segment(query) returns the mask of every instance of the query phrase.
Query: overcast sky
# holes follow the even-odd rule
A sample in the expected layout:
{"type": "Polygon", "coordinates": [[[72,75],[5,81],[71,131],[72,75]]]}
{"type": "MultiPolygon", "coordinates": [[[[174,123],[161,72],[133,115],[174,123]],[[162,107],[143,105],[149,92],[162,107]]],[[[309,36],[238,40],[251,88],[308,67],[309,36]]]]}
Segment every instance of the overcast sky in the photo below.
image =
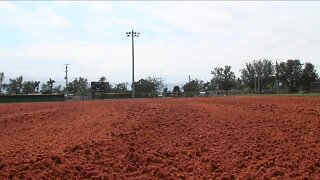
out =
{"type": "Polygon", "coordinates": [[[113,1],[101,2],[74,1],[38,2],[10,2],[0,1],[0,72],[4,72],[6,77],[5,82],[22,74],[26,80],[39,80],[43,82],[51,78],[60,83],[64,84],[64,64],[70,64],[69,79],[81,76],[93,81],[104,75],[111,83],[131,82],[131,39],[124,34],[128,31],[134,30],[141,33],[140,37],[135,39],[135,74],[136,80],[150,76],[161,77],[168,83],[184,84],[188,79],[188,75],[206,81],[211,79],[211,70],[226,65],[231,65],[233,70],[239,76],[239,69],[244,67],[246,62],[261,58],[286,60],[291,59],[299,59],[303,62],[310,62],[316,65],[319,74],[320,66],[320,2],[260,2],[219,2],[177,1],[173,2],[165,1],[158,1],[154,2],[140,1],[117,2],[113,1]]]}

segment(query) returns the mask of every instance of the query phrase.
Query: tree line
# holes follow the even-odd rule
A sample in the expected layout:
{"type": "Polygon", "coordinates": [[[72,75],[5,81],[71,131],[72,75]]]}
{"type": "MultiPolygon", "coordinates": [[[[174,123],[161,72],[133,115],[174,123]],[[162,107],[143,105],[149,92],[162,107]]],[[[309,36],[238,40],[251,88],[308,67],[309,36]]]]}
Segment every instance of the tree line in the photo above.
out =
{"type": "Polygon", "coordinates": [[[306,63],[302,64],[299,60],[287,60],[286,62],[274,63],[270,60],[266,59],[261,59],[257,60],[254,60],[245,64],[245,68],[240,69],[241,77],[236,77],[234,72],[231,70],[231,66],[226,65],[225,67],[216,67],[211,73],[213,78],[205,83],[201,80],[195,79],[187,83],[183,87],[184,91],[188,92],[197,91],[206,91],[223,90],[227,92],[232,89],[245,90],[245,89],[252,92],[263,93],[275,93],[280,91],[285,92],[294,93],[300,91],[310,91],[311,83],[316,81],[318,77],[315,67],[312,63],[306,63]]]}
{"type": "MultiPolygon", "coordinates": [[[[191,79],[181,87],[179,86],[174,86],[172,90],[169,90],[165,87],[163,78],[153,77],[148,77],[135,82],[135,89],[136,93],[158,93],[160,92],[176,94],[182,92],[190,92],[213,91],[221,90],[226,92],[226,95],[230,89],[247,90],[253,93],[268,93],[285,92],[294,93],[300,91],[310,91],[311,83],[315,81],[319,78],[314,65],[311,63],[301,63],[299,59],[293,60],[288,60],[284,62],[274,63],[270,60],[266,59],[258,59],[246,63],[244,68],[240,70],[241,76],[237,78],[231,66],[227,65],[223,67],[216,67],[209,73],[212,75],[212,79],[206,82],[199,79],[191,79]]],[[[23,77],[22,75],[16,78],[10,79],[8,84],[3,83],[5,77],[3,71],[0,75],[0,93],[3,94],[3,92],[10,95],[15,94],[32,94],[36,93],[49,94],[62,94],[66,92],[66,89],[61,87],[61,85],[53,85],[57,82],[51,78],[40,85],[40,81],[23,81],[23,77]]],[[[83,77],[79,77],[68,83],[68,93],[76,95],[89,95],[91,92],[88,80],[83,77]]],[[[108,82],[105,88],[105,93],[130,93],[131,91],[127,89],[128,83],[122,83],[116,84],[113,88],[107,80],[105,76],[103,76],[97,80],[103,82],[108,82]]]]}

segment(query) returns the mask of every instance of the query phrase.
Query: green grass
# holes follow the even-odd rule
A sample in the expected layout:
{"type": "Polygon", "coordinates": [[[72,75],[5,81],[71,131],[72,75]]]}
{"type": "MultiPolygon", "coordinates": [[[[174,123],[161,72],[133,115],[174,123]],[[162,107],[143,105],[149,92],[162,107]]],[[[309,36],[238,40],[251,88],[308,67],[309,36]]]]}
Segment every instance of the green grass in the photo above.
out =
{"type": "Polygon", "coordinates": [[[285,96],[308,96],[306,97],[311,96],[318,96],[319,98],[320,94],[320,93],[305,93],[301,94],[282,94],[285,96]]]}
{"type": "Polygon", "coordinates": [[[297,93],[293,93],[289,94],[290,93],[286,94],[256,94],[256,96],[291,96],[306,97],[320,97],[320,93],[305,93],[301,94],[297,93]]]}

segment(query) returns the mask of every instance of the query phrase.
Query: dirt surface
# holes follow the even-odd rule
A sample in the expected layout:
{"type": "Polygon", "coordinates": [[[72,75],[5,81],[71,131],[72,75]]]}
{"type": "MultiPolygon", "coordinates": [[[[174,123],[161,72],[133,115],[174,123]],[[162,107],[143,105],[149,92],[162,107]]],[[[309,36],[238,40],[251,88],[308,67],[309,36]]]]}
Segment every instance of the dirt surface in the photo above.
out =
{"type": "Polygon", "coordinates": [[[320,98],[312,97],[307,98],[295,97],[219,97],[217,98],[160,99],[113,100],[100,101],[48,103],[0,104],[0,179],[15,178],[55,178],[68,179],[72,178],[105,179],[199,179],[286,179],[290,178],[305,179],[320,179],[320,98]]]}

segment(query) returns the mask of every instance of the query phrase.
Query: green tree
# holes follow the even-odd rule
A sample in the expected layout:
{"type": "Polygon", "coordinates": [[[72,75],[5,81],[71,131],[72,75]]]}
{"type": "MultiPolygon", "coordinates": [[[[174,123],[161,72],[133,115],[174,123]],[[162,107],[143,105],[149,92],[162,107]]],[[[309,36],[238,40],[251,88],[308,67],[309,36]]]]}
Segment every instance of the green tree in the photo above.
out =
{"type": "Polygon", "coordinates": [[[167,93],[168,92],[168,88],[166,86],[163,90],[163,93],[167,93]]]}
{"type": "Polygon", "coordinates": [[[35,81],[36,90],[37,94],[39,91],[40,81],[35,81]]]}
{"type": "Polygon", "coordinates": [[[183,87],[184,92],[199,92],[203,90],[203,81],[198,79],[192,79],[194,80],[190,80],[190,82],[186,83],[183,87]]]}
{"type": "Polygon", "coordinates": [[[15,79],[10,79],[8,84],[7,84],[5,88],[6,88],[7,93],[11,95],[12,94],[20,94],[22,93],[23,85],[23,77],[22,75],[20,76],[15,79]]]}
{"type": "Polygon", "coordinates": [[[47,82],[47,86],[48,86],[51,93],[53,93],[53,86],[55,82],[54,80],[50,78],[47,82]]]}
{"type": "Polygon", "coordinates": [[[228,90],[229,90],[234,87],[235,87],[235,76],[233,71],[231,71],[231,66],[225,66],[225,68],[217,67],[212,71],[211,72],[211,73],[213,76],[212,80],[210,80],[218,84],[219,89],[222,89],[226,91],[226,95],[228,94],[228,90]]]}
{"type": "Polygon", "coordinates": [[[279,76],[281,83],[285,85],[288,88],[289,92],[296,92],[298,91],[298,87],[301,85],[302,69],[302,65],[300,62],[300,60],[287,60],[287,62],[281,62],[279,65],[279,76]]]}
{"type": "Polygon", "coordinates": [[[148,81],[153,83],[155,87],[155,92],[161,92],[163,90],[164,86],[164,80],[162,78],[154,77],[148,77],[147,80],[148,81]]]}
{"type": "Polygon", "coordinates": [[[180,87],[181,86],[174,86],[173,88],[173,92],[177,93],[175,92],[181,92],[180,87]]]}
{"type": "Polygon", "coordinates": [[[105,76],[103,76],[99,78],[98,82],[100,82],[104,83],[104,91],[105,93],[109,92],[113,92],[111,91],[113,90],[111,85],[107,80],[105,76]]]}
{"type": "Polygon", "coordinates": [[[43,94],[51,94],[52,92],[53,91],[49,89],[51,88],[46,84],[48,83],[42,83],[41,87],[41,91],[39,91],[43,94]]]}
{"type": "Polygon", "coordinates": [[[120,83],[118,84],[113,88],[114,92],[121,93],[125,93],[129,92],[127,88],[128,83],[120,83]]]}
{"type": "MultiPolygon", "coordinates": [[[[55,94],[55,93],[59,94],[63,94],[63,92],[61,86],[62,85],[54,86],[52,88],[46,83],[47,84],[43,83],[41,87],[41,91],[39,91],[43,94],[55,94]]],[[[36,86],[37,92],[38,90],[36,86]]]]}
{"type": "Polygon", "coordinates": [[[235,89],[242,90],[245,88],[245,85],[241,79],[242,78],[236,78],[235,89]]]}
{"type": "Polygon", "coordinates": [[[246,63],[246,68],[242,69],[241,70],[241,81],[252,90],[253,90],[258,83],[259,87],[259,92],[261,93],[263,89],[267,89],[273,86],[275,81],[275,78],[274,74],[275,70],[274,66],[271,61],[272,60],[262,59],[264,60],[259,59],[261,60],[255,60],[251,62],[246,63]]]}
{"type": "Polygon", "coordinates": [[[306,63],[305,62],[304,67],[302,71],[301,79],[302,87],[304,91],[310,91],[310,86],[312,82],[316,81],[316,80],[318,76],[318,74],[316,72],[314,65],[310,63],[306,63]]]}
{"type": "Polygon", "coordinates": [[[162,96],[164,97],[168,97],[172,94],[170,93],[172,92],[168,91],[168,87],[166,86],[163,90],[162,92],[162,96]]]}
{"type": "Polygon", "coordinates": [[[140,79],[139,81],[135,82],[135,91],[137,92],[141,92],[154,93],[161,92],[164,86],[164,83],[162,79],[160,78],[153,77],[149,77],[145,79],[140,79]]]}
{"type": "Polygon", "coordinates": [[[209,81],[207,81],[207,82],[203,84],[203,87],[204,91],[213,91],[217,89],[217,86],[215,82],[211,80],[209,81]]]}
{"type": "Polygon", "coordinates": [[[0,95],[2,92],[3,86],[3,82],[5,77],[3,72],[1,72],[0,75],[0,95]]]}
{"type": "Polygon", "coordinates": [[[246,63],[246,68],[240,70],[241,72],[241,79],[250,90],[254,90],[256,81],[256,76],[255,78],[256,72],[253,65],[250,63],[246,63]]]}
{"type": "Polygon", "coordinates": [[[54,86],[53,89],[53,93],[62,94],[65,92],[62,90],[61,85],[57,85],[59,86],[54,86]]]}
{"type": "Polygon", "coordinates": [[[79,78],[75,78],[73,81],[68,84],[68,89],[71,94],[82,95],[88,95],[90,91],[89,89],[88,80],[86,78],[80,77],[79,78]]]}
{"type": "Polygon", "coordinates": [[[31,94],[36,92],[36,82],[34,81],[27,81],[23,83],[23,87],[22,92],[24,94],[31,94]]]}
{"type": "Polygon", "coordinates": [[[107,80],[105,76],[103,76],[99,78],[99,82],[105,82],[107,80]]]}
{"type": "Polygon", "coordinates": [[[172,92],[172,96],[175,96],[176,97],[181,95],[181,90],[180,86],[176,86],[178,85],[174,86],[172,92]]]}

